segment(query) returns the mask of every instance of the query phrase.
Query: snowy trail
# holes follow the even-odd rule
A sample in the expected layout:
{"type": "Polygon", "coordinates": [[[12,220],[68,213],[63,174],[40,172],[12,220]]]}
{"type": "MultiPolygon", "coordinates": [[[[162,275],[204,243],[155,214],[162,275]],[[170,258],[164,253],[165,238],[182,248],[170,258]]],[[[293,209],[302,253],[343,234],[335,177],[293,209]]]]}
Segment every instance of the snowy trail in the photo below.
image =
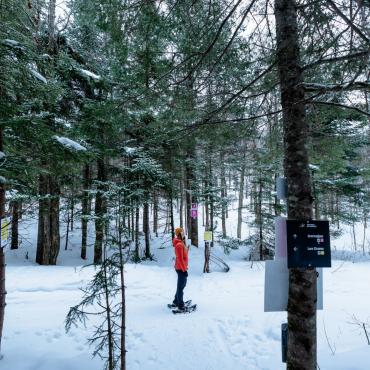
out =
{"type": "MultiPolygon", "coordinates": [[[[173,299],[176,275],[172,267],[172,248],[155,251],[159,261],[137,265],[126,265],[127,305],[127,367],[131,370],[219,370],[277,370],[286,368],[281,362],[280,335],[280,324],[286,320],[286,313],[263,313],[264,263],[253,264],[242,260],[242,252],[226,258],[231,267],[230,273],[216,272],[204,275],[200,272],[203,260],[202,249],[192,251],[188,284],[185,290],[185,299],[191,298],[198,306],[198,311],[188,315],[173,315],[165,305],[173,299]]],[[[88,368],[92,370],[102,370],[102,361],[96,358],[91,360],[92,349],[85,343],[91,332],[93,321],[87,322],[87,330],[82,327],[72,329],[67,335],[64,330],[64,321],[69,307],[79,302],[81,295],[80,289],[94,273],[92,267],[82,269],[69,266],[40,267],[30,264],[7,267],[7,288],[8,292],[3,345],[4,358],[0,363],[0,370],[82,370],[88,368]]],[[[324,311],[318,313],[318,330],[319,364],[321,369],[350,370],[366,370],[370,361],[370,350],[363,332],[351,323],[352,314],[364,321],[369,319],[369,297],[370,263],[356,263],[335,261],[333,269],[325,271],[324,282],[324,311]],[[336,354],[332,356],[328,341],[336,354]]]]}

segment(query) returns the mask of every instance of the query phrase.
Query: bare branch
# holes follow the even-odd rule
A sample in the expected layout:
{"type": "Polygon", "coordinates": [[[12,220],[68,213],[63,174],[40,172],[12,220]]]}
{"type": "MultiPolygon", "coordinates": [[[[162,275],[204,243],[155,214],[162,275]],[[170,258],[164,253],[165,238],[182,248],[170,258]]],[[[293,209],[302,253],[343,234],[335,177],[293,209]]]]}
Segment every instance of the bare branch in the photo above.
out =
{"type": "Polygon", "coordinates": [[[241,123],[271,116],[278,114],[282,112],[282,110],[278,110],[276,111],[268,112],[263,114],[252,116],[247,117],[243,118],[229,119],[214,121],[209,120],[205,120],[191,124],[179,130],[177,128],[176,133],[191,130],[197,129],[203,126],[212,125],[226,124],[231,123],[229,124],[236,123],[241,123]]]}
{"type": "Polygon", "coordinates": [[[350,106],[344,104],[331,102],[317,101],[314,100],[312,101],[307,104],[318,105],[324,105],[333,106],[346,109],[353,110],[358,112],[369,117],[370,117],[370,113],[359,108],[358,107],[350,106]]]}
{"type": "Polygon", "coordinates": [[[370,50],[364,50],[366,51],[362,51],[341,56],[331,58],[321,59],[315,61],[303,67],[303,70],[306,70],[315,67],[315,66],[328,63],[328,64],[346,60],[355,59],[363,57],[368,57],[370,54],[370,50]]]}
{"type": "Polygon", "coordinates": [[[366,43],[370,45],[370,40],[354,23],[340,10],[332,0],[327,0],[327,1],[337,14],[350,26],[352,30],[356,32],[366,43]]]}
{"type": "Polygon", "coordinates": [[[370,88],[370,82],[364,81],[353,81],[355,82],[351,82],[342,84],[330,84],[308,83],[304,83],[302,84],[306,92],[331,92],[342,91],[365,90],[369,90],[370,88]]]}
{"type": "Polygon", "coordinates": [[[228,100],[219,107],[214,110],[210,112],[208,118],[204,121],[209,121],[214,115],[222,111],[236,99],[242,95],[246,90],[252,86],[259,80],[271,71],[274,67],[276,63],[275,61],[273,64],[272,64],[256,77],[249,83],[236,93],[231,96],[228,100]]]}

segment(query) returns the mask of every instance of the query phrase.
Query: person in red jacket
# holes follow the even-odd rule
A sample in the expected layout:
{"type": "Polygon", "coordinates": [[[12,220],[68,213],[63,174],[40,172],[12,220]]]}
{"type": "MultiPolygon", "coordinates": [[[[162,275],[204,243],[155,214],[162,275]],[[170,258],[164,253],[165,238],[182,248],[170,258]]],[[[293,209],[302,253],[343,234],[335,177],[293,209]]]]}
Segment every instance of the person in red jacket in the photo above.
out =
{"type": "Polygon", "coordinates": [[[188,272],[187,273],[188,265],[188,249],[186,246],[185,241],[184,232],[182,228],[179,227],[175,229],[175,237],[173,240],[173,245],[175,253],[176,258],[175,263],[175,268],[178,277],[177,282],[177,288],[175,296],[172,305],[174,308],[177,307],[181,310],[185,309],[184,308],[183,291],[185,287],[187,282],[188,272]]]}

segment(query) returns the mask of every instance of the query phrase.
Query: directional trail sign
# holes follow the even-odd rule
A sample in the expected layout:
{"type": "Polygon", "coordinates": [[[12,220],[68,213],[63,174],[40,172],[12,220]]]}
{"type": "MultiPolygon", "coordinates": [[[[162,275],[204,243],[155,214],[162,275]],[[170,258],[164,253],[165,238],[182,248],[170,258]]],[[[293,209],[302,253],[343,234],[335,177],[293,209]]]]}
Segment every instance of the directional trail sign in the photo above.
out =
{"type": "Polygon", "coordinates": [[[331,267],[331,259],[330,242],[329,225],[329,221],[320,221],[312,220],[308,221],[290,220],[286,220],[287,230],[287,240],[288,262],[288,268],[293,268],[300,267],[304,268],[311,267],[331,267]]]}

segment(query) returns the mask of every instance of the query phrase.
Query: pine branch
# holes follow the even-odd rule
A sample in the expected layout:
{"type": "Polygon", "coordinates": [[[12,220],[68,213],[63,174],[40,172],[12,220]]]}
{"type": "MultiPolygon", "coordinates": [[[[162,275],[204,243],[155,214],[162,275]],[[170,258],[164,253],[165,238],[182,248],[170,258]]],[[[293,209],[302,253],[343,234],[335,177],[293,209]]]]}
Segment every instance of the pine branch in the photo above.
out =
{"type": "Polygon", "coordinates": [[[237,2],[232,9],[224,19],[220,25],[213,40],[209,45],[207,49],[202,53],[202,56],[197,63],[185,77],[180,81],[182,82],[186,81],[192,74],[201,64],[207,55],[211,52],[220,36],[223,29],[226,24],[231,17],[235,12],[238,7],[243,0],[238,0],[237,2]]]}
{"type": "Polygon", "coordinates": [[[209,73],[211,74],[212,72],[216,66],[221,60],[233,42],[238,33],[246,18],[249,13],[250,13],[251,9],[256,1],[257,0],[253,0],[248,7],[245,12],[241,20],[235,30],[231,38],[228,43],[224,49],[221,54],[213,65],[209,73]]]}

